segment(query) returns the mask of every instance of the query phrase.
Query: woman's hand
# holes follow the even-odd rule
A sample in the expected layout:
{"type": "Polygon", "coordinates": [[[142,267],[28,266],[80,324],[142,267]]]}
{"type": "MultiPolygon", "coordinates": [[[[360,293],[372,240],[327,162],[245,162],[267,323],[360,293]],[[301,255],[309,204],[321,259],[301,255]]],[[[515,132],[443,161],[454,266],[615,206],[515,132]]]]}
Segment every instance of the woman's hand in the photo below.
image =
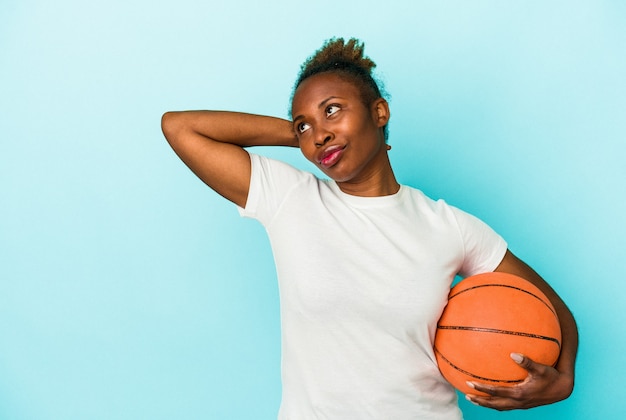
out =
{"type": "Polygon", "coordinates": [[[575,321],[571,313],[565,304],[557,294],[534,270],[507,250],[505,257],[495,271],[510,273],[522,277],[535,285],[548,297],[555,308],[559,319],[562,337],[561,352],[555,367],[545,365],[537,363],[525,356],[515,353],[511,355],[513,360],[529,373],[524,381],[511,387],[499,387],[476,382],[467,382],[476,390],[489,395],[483,396],[467,394],[467,399],[475,404],[499,410],[525,409],[557,402],[566,398],[573,392],[575,363],[578,344],[578,335],[575,321]]]}
{"type": "Polygon", "coordinates": [[[509,387],[493,386],[477,382],[468,382],[468,385],[478,391],[488,394],[487,396],[482,396],[469,394],[465,397],[474,404],[502,411],[504,410],[525,409],[557,402],[566,398],[571,394],[574,384],[573,375],[561,373],[553,367],[537,363],[522,355],[514,353],[510,357],[528,372],[528,376],[522,383],[509,387]]]}

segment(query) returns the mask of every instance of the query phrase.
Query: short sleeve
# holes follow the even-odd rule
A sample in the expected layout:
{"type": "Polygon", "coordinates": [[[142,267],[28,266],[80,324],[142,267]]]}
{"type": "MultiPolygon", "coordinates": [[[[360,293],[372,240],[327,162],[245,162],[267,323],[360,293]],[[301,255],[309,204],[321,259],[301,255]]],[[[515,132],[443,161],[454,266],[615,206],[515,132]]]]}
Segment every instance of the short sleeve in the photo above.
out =
{"type": "Polygon", "coordinates": [[[314,176],[310,173],[297,169],[283,162],[255,154],[250,153],[251,165],[251,173],[250,186],[245,208],[237,207],[241,216],[256,219],[266,226],[270,223],[284,201],[295,188],[307,179],[314,176]]]}
{"type": "Polygon", "coordinates": [[[459,274],[465,277],[481,273],[494,271],[503,259],[507,249],[507,242],[489,226],[484,222],[476,217],[454,207],[451,207],[456,218],[462,238],[464,249],[464,258],[459,274]]]}

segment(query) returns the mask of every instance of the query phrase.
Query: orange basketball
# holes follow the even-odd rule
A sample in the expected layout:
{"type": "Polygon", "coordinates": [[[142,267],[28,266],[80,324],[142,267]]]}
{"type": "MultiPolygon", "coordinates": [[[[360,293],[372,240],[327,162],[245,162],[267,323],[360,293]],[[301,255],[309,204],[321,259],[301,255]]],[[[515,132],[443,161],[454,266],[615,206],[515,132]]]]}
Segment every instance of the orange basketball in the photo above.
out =
{"type": "Polygon", "coordinates": [[[468,277],[452,288],[447,305],[438,323],[434,347],[439,368],[443,376],[456,388],[464,393],[481,394],[466,385],[466,381],[474,381],[499,386],[511,386],[522,382],[528,373],[510,358],[510,353],[521,353],[540,363],[553,366],[559,357],[561,342],[561,332],[555,309],[545,295],[533,284],[515,275],[493,272],[468,277]]]}

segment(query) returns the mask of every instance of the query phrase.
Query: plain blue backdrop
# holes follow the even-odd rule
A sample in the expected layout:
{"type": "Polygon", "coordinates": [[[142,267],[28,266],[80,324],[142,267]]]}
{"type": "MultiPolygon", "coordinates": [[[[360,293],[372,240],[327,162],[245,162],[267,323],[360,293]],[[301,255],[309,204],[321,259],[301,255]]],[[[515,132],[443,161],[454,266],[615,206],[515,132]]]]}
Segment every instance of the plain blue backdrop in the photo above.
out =
{"type": "MultiPolygon", "coordinates": [[[[512,250],[542,274],[569,304],[579,323],[581,338],[575,393],[564,402],[533,410],[501,413],[460,403],[467,419],[623,419],[626,413],[623,394],[626,290],[622,277],[626,254],[626,82],[626,3],[619,1],[284,1],[262,2],[185,0],[161,3],[144,0],[2,0],[0,12],[0,419],[275,419],[280,397],[280,338],[276,279],[266,234],[256,222],[240,218],[234,208],[198,181],[171,151],[160,133],[160,114],[171,109],[231,109],[286,117],[290,90],[301,62],[331,36],[358,36],[364,41],[391,96],[390,153],[399,180],[480,216],[506,238],[512,250]]],[[[304,168],[310,168],[296,150],[261,150],[304,168]]]]}

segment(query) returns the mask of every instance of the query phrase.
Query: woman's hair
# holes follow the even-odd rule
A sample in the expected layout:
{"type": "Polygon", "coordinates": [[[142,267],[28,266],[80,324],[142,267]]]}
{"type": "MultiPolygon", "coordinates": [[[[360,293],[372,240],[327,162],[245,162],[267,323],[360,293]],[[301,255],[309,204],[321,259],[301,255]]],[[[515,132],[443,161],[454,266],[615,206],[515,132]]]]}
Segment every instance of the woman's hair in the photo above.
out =
{"type": "MultiPolygon", "coordinates": [[[[341,38],[331,38],[318,50],[303,63],[293,88],[290,102],[292,102],[297,89],[303,81],[312,76],[322,73],[331,72],[352,83],[359,89],[363,103],[368,106],[374,101],[379,98],[388,96],[384,90],[381,82],[376,80],[371,71],[377,66],[370,58],[364,55],[364,44],[353,37],[346,42],[341,38]]],[[[385,140],[388,136],[387,124],[384,128],[385,140]]]]}

